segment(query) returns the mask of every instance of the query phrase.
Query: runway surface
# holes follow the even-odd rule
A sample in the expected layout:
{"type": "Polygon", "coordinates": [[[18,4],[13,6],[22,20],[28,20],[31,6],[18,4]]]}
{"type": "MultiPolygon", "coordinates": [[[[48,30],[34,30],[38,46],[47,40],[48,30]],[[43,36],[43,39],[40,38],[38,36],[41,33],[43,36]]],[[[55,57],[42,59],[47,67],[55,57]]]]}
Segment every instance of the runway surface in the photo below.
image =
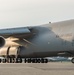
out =
{"type": "Polygon", "coordinates": [[[51,63],[40,64],[42,63],[38,64],[32,63],[31,64],[27,63],[17,63],[19,64],[13,63],[4,63],[6,64],[2,63],[0,65],[0,75],[74,75],[74,64],[73,64],[70,62],[61,62],[63,63],[59,62],[49,62],[51,63]]]}

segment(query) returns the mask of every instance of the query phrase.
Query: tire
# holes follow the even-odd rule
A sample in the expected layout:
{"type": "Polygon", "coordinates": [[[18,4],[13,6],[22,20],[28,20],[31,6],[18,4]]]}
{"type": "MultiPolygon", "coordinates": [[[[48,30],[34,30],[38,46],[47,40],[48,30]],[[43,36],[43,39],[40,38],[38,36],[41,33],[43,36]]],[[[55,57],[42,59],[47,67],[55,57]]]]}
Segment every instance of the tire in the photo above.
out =
{"type": "Polygon", "coordinates": [[[71,62],[74,63],[74,58],[72,58],[71,62]]]}

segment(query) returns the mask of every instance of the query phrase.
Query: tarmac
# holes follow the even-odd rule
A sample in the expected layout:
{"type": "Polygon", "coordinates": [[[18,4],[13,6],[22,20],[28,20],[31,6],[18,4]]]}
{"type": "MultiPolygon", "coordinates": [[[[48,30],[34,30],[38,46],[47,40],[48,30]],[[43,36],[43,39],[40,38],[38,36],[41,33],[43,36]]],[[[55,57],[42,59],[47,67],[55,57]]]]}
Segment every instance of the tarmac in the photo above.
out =
{"type": "Polygon", "coordinates": [[[73,64],[70,62],[50,62],[48,63],[0,63],[0,75],[74,75],[74,64],[73,64]]]}

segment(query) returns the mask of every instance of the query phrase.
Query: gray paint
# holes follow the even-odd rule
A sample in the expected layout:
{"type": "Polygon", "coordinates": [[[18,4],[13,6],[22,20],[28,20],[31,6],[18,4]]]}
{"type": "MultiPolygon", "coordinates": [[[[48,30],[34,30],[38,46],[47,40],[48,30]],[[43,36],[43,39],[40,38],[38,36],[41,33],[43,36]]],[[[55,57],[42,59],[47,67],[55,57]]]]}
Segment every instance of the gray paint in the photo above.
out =
{"type": "MultiPolygon", "coordinates": [[[[62,54],[62,56],[74,56],[74,31],[73,33],[74,29],[74,20],[67,20],[69,21],[65,21],[54,23],[48,24],[40,26],[34,26],[34,27],[32,26],[28,27],[28,31],[29,29],[30,33],[32,36],[28,36],[30,37],[26,38],[22,36],[21,36],[22,40],[24,39],[23,38],[27,40],[26,42],[25,40],[26,44],[24,42],[23,46],[24,45],[21,49],[20,47],[19,55],[18,53],[19,57],[44,57],[53,56],[57,56],[62,54]],[[27,48],[26,46],[27,43],[27,48]]],[[[13,29],[8,29],[13,31],[15,30],[13,29]]],[[[18,28],[16,28],[16,31],[17,31],[18,28]]],[[[19,35],[16,33],[16,36],[19,35]]],[[[21,43],[22,41],[18,42],[21,43]]],[[[23,29],[22,27],[21,31],[23,29]]],[[[20,36],[21,34],[19,32],[20,36]]],[[[25,35],[24,33],[23,35],[25,35]]],[[[16,42],[15,40],[14,42],[16,42]]],[[[10,32],[11,34],[11,31],[10,32]]],[[[6,33],[7,35],[7,32],[6,33]]]]}

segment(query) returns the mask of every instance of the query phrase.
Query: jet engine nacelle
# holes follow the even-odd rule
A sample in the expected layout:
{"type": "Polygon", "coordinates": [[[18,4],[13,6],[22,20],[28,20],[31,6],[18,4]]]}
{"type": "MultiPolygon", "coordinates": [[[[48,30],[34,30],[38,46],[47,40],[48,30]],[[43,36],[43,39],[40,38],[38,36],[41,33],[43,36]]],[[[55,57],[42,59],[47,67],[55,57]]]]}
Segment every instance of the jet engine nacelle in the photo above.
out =
{"type": "Polygon", "coordinates": [[[9,47],[11,48],[7,47],[4,47],[0,49],[0,56],[5,56],[3,57],[8,56],[16,56],[17,55],[18,47],[9,47]]]}
{"type": "Polygon", "coordinates": [[[5,56],[14,57],[30,57],[31,53],[32,55],[31,49],[30,51],[26,49],[26,48],[22,46],[17,46],[19,47],[9,47],[11,48],[7,47],[4,47],[0,49],[0,56],[4,56],[5,58],[5,56]]]}
{"type": "Polygon", "coordinates": [[[0,36],[0,48],[4,46],[5,45],[5,41],[4,37],[0,36]]]}

